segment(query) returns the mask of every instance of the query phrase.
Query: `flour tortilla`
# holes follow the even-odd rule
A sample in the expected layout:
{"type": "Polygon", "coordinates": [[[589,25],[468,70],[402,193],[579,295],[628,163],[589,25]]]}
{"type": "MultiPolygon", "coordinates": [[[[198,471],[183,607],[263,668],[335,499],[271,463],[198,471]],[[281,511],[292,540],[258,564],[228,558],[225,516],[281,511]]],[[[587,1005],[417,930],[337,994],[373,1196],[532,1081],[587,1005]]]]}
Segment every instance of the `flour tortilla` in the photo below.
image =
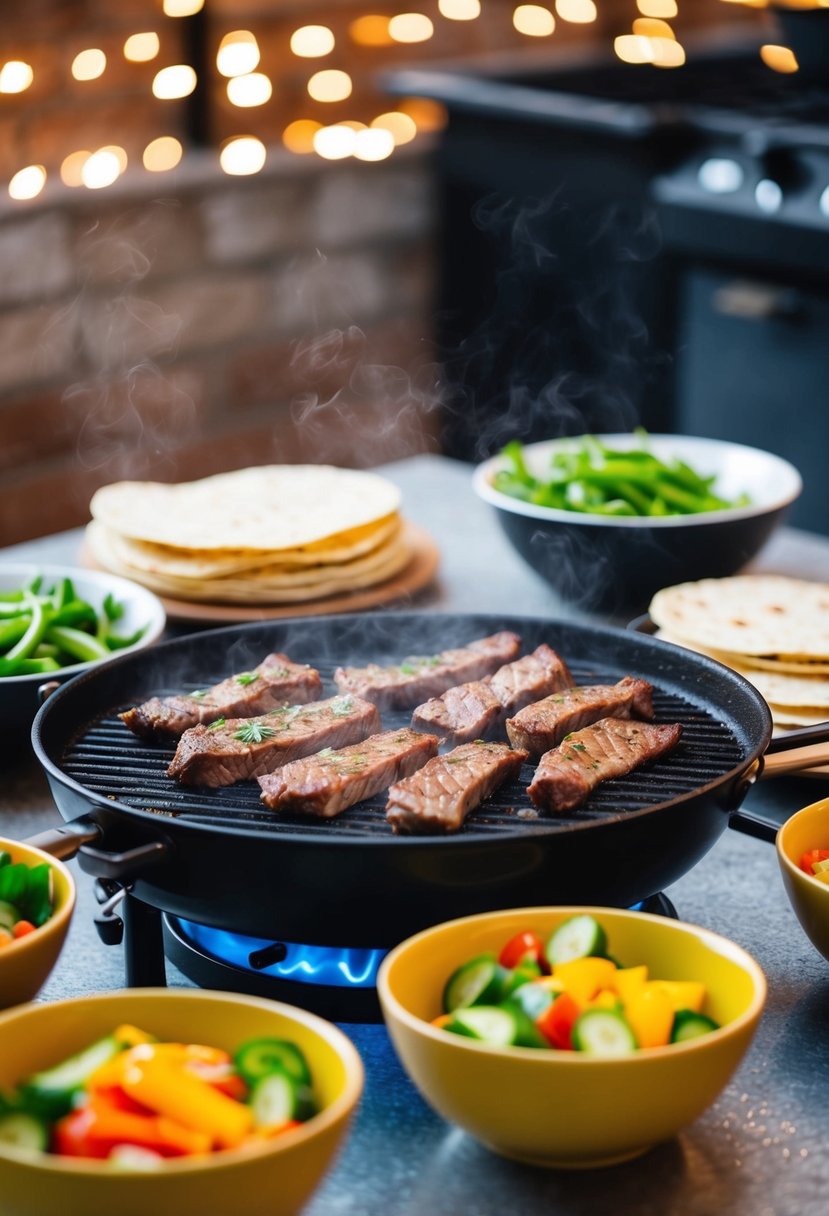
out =
{"type": "Polygon", "coordinates": [[[249,551],[272,554],[326,541],[394,515],[400,507],[400,490],[385,478],[372,473],[320,465],[277,465],[242,469],[187,483],[118,482],[97,490],[89,504],[93,519],[114,533],[131,540],[204,554],[249,551]]]}
{"type": "Polygon", "coordinates": [[[794,709],[790,707],[784,707],[768,704],[771,712],[774,725],[789,728],[803,727],[820,724],[829,718],[829,713],[825,710],[794,709]]]}
{"type": "Polygon", "coordinates": [[[755,656],[793,662],[829,661],[829,587],[823,584],[777,576],[758,575],[706,580],[666,588],[654,595],[649,612],[655,623],[675,636],[711,650],[749,657],[755,656]]]}

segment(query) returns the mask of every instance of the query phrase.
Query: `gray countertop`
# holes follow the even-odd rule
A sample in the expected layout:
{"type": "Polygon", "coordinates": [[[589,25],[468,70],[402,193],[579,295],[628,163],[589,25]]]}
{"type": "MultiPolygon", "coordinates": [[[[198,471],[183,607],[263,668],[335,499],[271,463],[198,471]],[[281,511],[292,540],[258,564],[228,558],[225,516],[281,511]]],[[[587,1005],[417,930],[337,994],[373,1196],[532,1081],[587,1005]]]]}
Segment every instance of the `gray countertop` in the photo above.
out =
{"type": "MultiPolygon", "coordinates": [[[[704,925],[738,942],[758,959],[769,980],[769,998],[757,1037],[736,1074],[717,1102],[682,1135],[629,1164],[579,1174],[539,1170],[501,1160],[440,1119],[422,1101],[401,1070],[382,1026],[345,1026],[366,1062],[367,1084],[356,1122],[338,1162],[305,1210],[305,1216],[421,1216],[501,1216],[505,1213],[587,1216],[607,1212],[647,1216],[825,1216],[829,1191],[829,1162],[824,1152],[829,1055],[829,965],[811,948],[787,903],[772,845],[728,830],[704,859],[667,892],[684,920],[704,925]]],[[[468,467],[442,458],[420,456],[382,470],[403,488],[405,514],[439,541],[443,559],[437,584],[417,597],[413,605],[425,611],[478,611],[558,617],[576,615],[518,558],[493,523],[491,512],[471,494],[468,467]]],[[[121,950],[102,945],[94,929],[92,884],[71,862],[79,881],[79,902],[65,950],[39,999],[54,999],[123,986],[121,950]]],[[[21,838],[61,821],[35,759],[23,755],[6,769],[0,795],[0,832],[21,838]]],[[[829,540],[785,529],[767,547],[753,567],[829,581],[829,540]]],[[[779,817],[829,793],[827,780],[802,778],[769,783],[749,794],[748,805],[767,806],[779,817]]],[[[0,559],[77,563],[82,533],[74,531],[3,550],[0,559]]],[[[191,982],[168,965],[168,983],[186,986],[191,982]]]]}

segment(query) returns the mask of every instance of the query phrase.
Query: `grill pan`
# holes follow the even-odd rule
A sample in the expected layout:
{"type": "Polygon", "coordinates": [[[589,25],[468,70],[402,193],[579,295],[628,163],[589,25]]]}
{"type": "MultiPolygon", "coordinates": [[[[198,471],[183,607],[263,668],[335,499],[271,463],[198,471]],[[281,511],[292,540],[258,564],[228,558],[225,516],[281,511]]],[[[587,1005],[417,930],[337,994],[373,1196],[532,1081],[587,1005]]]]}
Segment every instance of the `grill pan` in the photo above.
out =
{"type": "MultiPolygon", "coordinates": [[[[689,870],[713,845],[759,771],[772,733],[769,712],[760,694],[742,677],[708,658],[623,630],[523,617],[379,613],[251,624],[189,635],[119,659],[80,675],[51,694],[35,719],[31,740],[66,825],[50,847],[64,857],[79,850],[83,869],[128,884],[136,901],[195,921],[241,933],[318,944],[383,947],[440,920],[497,908],[555,903],[592,903],[627,906],[658,892],[689,870]],[[450,837],[396,837],[383,817],[384,794],[325,822],[273,814],[262,806],[255,781],[217,791],[182,787],[165,776],[174,747],[138,740],[117,718],[118,711],[155,696],[202,687],[252,666],[271,650],[319,668],[329,696],[334,666],[399,662],[404,655],[432,653],[505,628],[520,634],[525,652],[546,641],[563,655],[578,683],[614,682],[628,673],[653,682],[657,720],[683,723],[683,739],[675,751],[643,770],[600,787],[585,808],[566,817],[536,817],[525,791],[532,765],[469,817],[463,831],[450,837]]],[[[383,713],[384,729],[408,723],[409,714],[383,713]]]]}

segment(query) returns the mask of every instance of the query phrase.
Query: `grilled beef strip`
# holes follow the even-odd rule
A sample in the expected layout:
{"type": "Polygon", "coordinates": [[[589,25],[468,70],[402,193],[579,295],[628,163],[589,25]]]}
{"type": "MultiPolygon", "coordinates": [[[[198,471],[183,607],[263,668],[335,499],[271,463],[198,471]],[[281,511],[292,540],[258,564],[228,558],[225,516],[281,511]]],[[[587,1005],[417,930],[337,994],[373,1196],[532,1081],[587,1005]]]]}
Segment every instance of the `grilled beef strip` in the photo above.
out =
{"type": "Polygon", "coordinates": [[[386,814],[396,833],[443,833],[454,832],[461,828],[468,814],[505,781],[515,778],[527,756],[526,752],[513,750],[503,744],[480,740],[457,747],[447,754],[434,757],[412,775],[394,784],[389,791],[386,814]]]}
{"type": "Polygon", "coordinates": [[[527,705],[560,690],[572,687],[572,677],[564,661],[547,644],[541,644],[534,652],[498,669],[490,679],[459,685],[417,707],[413,713],[412,725],[415,729],[435,730],[453,745],[491,736],[501,727],[506,717],[517,712],[527,705]]]}
{"type": "Polygon", "coordinates": [[[510,743],[536,757],[556,746],[571,732],[604,718],[637,718],[649,720],[653,717],[653,686],[647,681],[626,676],[614,685],[583,686],[563,690],[526,707],[505,723],[510,743]]]}
{"type": "Polygon", "coordinates": [[[371,663],[363,668],[338,668],[333,677],[340,691],[348,692],[374,702],[381,709],[405,709],[419,704],[431,697],[438,696],[449,688],[465,682],[475,681],[492,674],[505,663],[517,658],[520,648],[520,638],[512,632],[503,631],[472,642],[462,648],[449,649],[430,656],[417,655],[404,658],[398,666],[384,667],[371,663]]]}
{"type": "Polygon", "coordinates": [[[354,804],[374,795],[416,770],[437,753],[439,740],[434,735],[427,735],[404,728],[374,735],[360,743],[337,750],[327,749],[312,756],[294,761],[275,771],[259,778],[262,802],[272,810],[296,812],[322,818],[334,817],[354,804]]]}
{"type": "Polygon", "coordinates": [[[214,686],[194,693],[152,699],[118,715],[137,736],[149,739],[170,739],[201,723],[213,721],[219,717],[232,718],[249,717],[264,713],[279,706],[316,701],[322,694],[322,683],[318,671],[305,664],[296,664],[281,652],[269,655],[252,670],[234,675],[214,686]]]}
{"type": "Polygon", "coordinates": [[[626,774],[672,749],[682,736],[681,724],[652,724],[616,718],[606,718],[568,736],[558,748],[549,751],[543,755],[528,790],[531,801],[541,809],[560,813],[576,809],[584,804],[593,790],[603,781],[626,774]]]}
{"type": "Polygon", "coordinates": [[[289,762],[327,747],[340,748],[360,741],[381,730],[380,716],[375,705],[355,697],[339,695],[330,699],[272,710],[267,714],[250,718],[218,719],[210,725],[199,724],[183,733],[167,773],[183,784],[217,788],[268,773],[289,762]]]}

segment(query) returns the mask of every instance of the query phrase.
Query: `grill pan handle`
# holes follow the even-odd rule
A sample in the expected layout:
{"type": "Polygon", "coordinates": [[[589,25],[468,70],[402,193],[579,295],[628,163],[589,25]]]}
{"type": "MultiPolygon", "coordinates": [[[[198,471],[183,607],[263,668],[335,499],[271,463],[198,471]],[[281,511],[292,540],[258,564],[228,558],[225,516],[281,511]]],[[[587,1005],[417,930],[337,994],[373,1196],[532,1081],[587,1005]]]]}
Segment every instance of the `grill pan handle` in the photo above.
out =
{"type": "Polygon", "coordinates": [[[171,851],[169,846],[161,840],[155,840],[121,852],[112,852],[87,846],[82,848],[79,855],[79,864],[84,871],[97,877],[121,881],[135,877],[141,871],[150,866],[156,865],[168,859],[171,851]]]}
{"type": "Polygon", "coordinates": [[[80,819],[60,827],[49,829],[26,839],[26,843],[47,853],[59,860],[69,860],[75,857],[82,847],[100,840],[103,834],[102,829],[91,820],[80,819]]]}

